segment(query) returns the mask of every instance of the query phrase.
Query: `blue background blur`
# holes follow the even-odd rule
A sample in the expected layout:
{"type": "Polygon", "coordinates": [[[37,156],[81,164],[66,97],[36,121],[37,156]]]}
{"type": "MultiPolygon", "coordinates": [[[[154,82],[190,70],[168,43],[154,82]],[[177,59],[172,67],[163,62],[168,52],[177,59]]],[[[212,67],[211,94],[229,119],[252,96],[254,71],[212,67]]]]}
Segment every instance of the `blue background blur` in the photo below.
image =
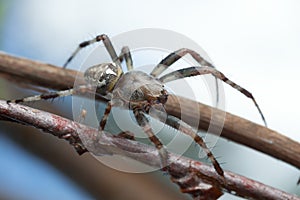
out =
{"type": "MultiPolygon", "coordinates": [[[[79,42],[89,39],[98,34],[105,33],[112,36],[123,32],[141,28],[160,28],[169,29],[183,34],[200,44],[209,55],[218,69],[226,74],[233,80],[249,89],[255,96],[267,119],[269,127],[295,140],[300,141],[299,127],[300,111],[299,102],[300,46],[300,2],[295,0],[237,1],[231,0],[222,2],[212,1],[161,1],[157,0],[149,1],[137,1],[133,0],[119,1],[114,0],[108,1],[89,0],[85,1],[58,0],[46,1],[31,0],[25,1],[5,1],[0,1],[1,10],[0,49],[8,53],[57,65],[61,65],[74,49],[79,42]]],[[[47,163],[24,151],[16,145],[7,136],[0,134],[0,152],[6,152],[0,154],[0,195],[7,196],[17,199],[91,199],[92,197],[57,170],[47,163]]],[[[215,154],[222,155],[222,161],[226,162],[224,168],[292,193],[300,194],[300,190],[296,183],[300,174],[298,170],[287,164],[231,142],[220,140],[215,154]]],[[[261,124],[260,118],[250,102],[231,88],[225,86],[226,104],[226,111],[233,113],[261,124]]],[[[221,199],[232,199],[236,197],[227,195],[221,199]]],[[[2,84],[2,95],[8,93],[2,84]]]]}

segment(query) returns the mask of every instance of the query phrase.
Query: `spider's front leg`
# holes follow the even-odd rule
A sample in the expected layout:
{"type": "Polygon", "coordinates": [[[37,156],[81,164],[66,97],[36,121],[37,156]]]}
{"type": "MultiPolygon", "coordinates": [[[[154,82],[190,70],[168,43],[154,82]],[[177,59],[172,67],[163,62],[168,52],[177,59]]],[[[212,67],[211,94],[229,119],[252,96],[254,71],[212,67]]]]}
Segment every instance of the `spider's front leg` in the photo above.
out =
{"type": "Polygon", "coordinates": [[[196,143],[203,149],[207,156],[211,161],[216,171],[220,176],[224,177],[224,172],[217,160],[214,156],[201,137],[193,130],[191,126],[174,116],[168,115],[167,118],[166,123],[170,126],[193,138],[196,143]]]}
{"type": "Polygon", "coordinates": [[[249,91],[230,80],[222,73],[214,68],[210,67],[204,67],[194,66],[196,67],[191,67],[178,70],[165,75],[158,79],[163,83],[164,83],[180,79],[187,77],[202,75],[207,74],[211,74],[224,82],[240,92],[252,100],[260,114],[263,121],[267,128],[267,124],[264,116],[260,108],[252,94],[249,91]]]}
{"type": "Polygon", "coordinates": [[[159,120],[163,123],[165,123],[169,126],[173,127],[174,129],[178,130],[183,133],[189,136],[203,149],[206,154],[206,155],[211,161],[217,173],[224,178],[224,172],[217,160],[214,156],[201,137],[194,131],[192,127],[183,121],[176,117],[171,115],[167,115],[167,117],[165,120],[165,113],[161,111],[157,110],[156,111],[156,115],[154,115],[152,116],[159,120]]]}
{"type": "MultiPolygon", "coordinates": [[[[174,63],[183,57],[188,54],[192,56],[192,58],[198,62],[200,66],[206,66],[210,67],[215,68],[211,63],[204,59],[201,55],[194,51],[190,49],[186,48],[182,48],[170,54],[166,57],[158,64],[156,66],[152,71],[150,74],[154,77],[157,77],[174,63]]],[[[215,78],[216,92],[216,101],[217,105],[219,101],[219,89],[218,82],[217,78],[215,78]]]]}
{"type": "Polygon", "coordinates": [[[147,135],[150,140],[155,146],[159,153],[159,154],[161,161],[161,166],[163,170],[167,170],[168,164],[168,153],[166,149],[165,149],[163,145],[160,141],[155,135],[149,123],[149,122],[144,113],[142,109],[137,108],[133,110],[136,120],[139,125],[147,135]]]}
{"type": "Polygon", "coordinates": [[[153,77],[157,77],[169,67],[174,63],[183,57],[187,54],[191,55],[201,66],[208,66],[213,67],[213,65],[209,62],[204,59],[201,55],[194,51],[190,49],[186,48],[182,48],[170,54],[166,57],[158,64],[156,66],[152,71],[151,74],[153,77]]]}

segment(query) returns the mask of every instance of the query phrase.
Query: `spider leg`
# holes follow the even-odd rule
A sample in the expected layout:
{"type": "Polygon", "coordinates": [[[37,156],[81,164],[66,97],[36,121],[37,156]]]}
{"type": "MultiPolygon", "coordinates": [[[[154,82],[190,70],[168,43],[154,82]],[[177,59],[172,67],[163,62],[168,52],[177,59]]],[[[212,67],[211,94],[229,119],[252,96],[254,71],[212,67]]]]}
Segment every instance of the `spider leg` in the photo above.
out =
{"type": "Polygon", "coordinates": [[[203,140],[193,129],[192,127],[183,121],[176,117],[171,115],[167,115],[167,118],[165,118],[165,113],[161,111],[157,110],[156,111],[156,115],[151,116],[159,120],[163,123],[166,123],[167,125],[172,127],[189,136],[193,138],[196,143],[204,150],[207,156],[211,161],[216,171],[220,176],[224,177],[224,172],[216,158],[212,153],[203,140]]]}
{"type": "MultiPolygon", "coordinates": [[[[155,77],[157,77],[169,67],[174,63],[187,54],[191,55],[201,66],[208,66],[214,68],[215,68],[211,63],[206,60],[198,53],[190,49],[186,48],[182,48],[170,54],[166,57],[154,68],[150,74],[151,75],[155,77]]],[[[215,79],[216,89],[216,102],[218,105],[219,99],[219,88],[217,78],[215,79]]]]}
{"type": "Polygon", "coordinates": [[[155,77],[157,77],[164,71],[174,63],[181,58],[187,54],[190,54],[201,66],[205,66],[214,67],[211,63],[205,60],[201,55],[194,51],[190,49],[184,48],[182,48],[170,54],[166,57],[158,64],[156,66],[152,71],[150,74],[151,75],[155,77]]]}
{"type": "Polygon", "coordinates": [[[124,46],[121,50],[121,53],[118,58],[121,63],[124,59],[125,58],[127,69],[129,71],[133,70],[133,63],[129,47],[128,46],[124,46]]]}
{"type": "Polygon", "coordinates": [[[98,130],[100,131],[104,130],[107,120],[112,108],[112,103],[110,100],[107,104],[106,108],[104,112],[104,114],[99,124],[98,130]]]}
{"type": "Polygon", "coordinates": [[[162,168],[166,169],[168,165],[168,155],[167,151],[164,147],[162,143],[160,141],[155,135],[149,123],[149,122],[144,113],[141,109],[134,109],[133,111],[138,124],[142,127],[143,131],[147,134],[150,140],[155,146],[159,153],[160,158],[161,160],[162,168]]]}
{"type": "Polygon", "coordinates": [[[105,47],[113,61],[120,65],[120,62],[117,55],[115,50],[108,36],[104,34],[103,34],[96,36],[94,39],[88,40],[81,43],[79,45],[77,48],[71,55],[67,60],[63,66],[63,68],[67,68],[66,67],[73,59],[81,49],[90,45],[98,42],[103,41],[103,43],[105,47]]]}
{"type": "Polygon", "coordinates": [[[7,103],[18,103],[27,102],[38,101],[44,99],[44,100],[58,98],[56,97],[61,97],[68,96],[74,94],[74,89],[68,89],[70,90],[57,91],[53,92],[45,93],[38,95],[26,97],[21,99],[9,100],[8,99],[7,103]]]}
{"type": "Polygon", "coordinates": [[[27,97],[20,99],[11,100],[7,100],[7,103],[16,103],[29,102],[43,100],[53,99],[55,98],[68,96],[76,94],[84,94],[89,91],[88,90],[92,89],[92,86],[90,85],[80,85],[78,87],[60,91],[55,91],[41,94],[27,97]]]}
{"type": "Polygon", "coordinates": [[[201,137],[193,130],[191,126],[181,120],[176,117],[168,115],[166,121],[167,124],[172,127],[193,138],[196,143],[204,150],[207,156],[211,161],[216,171],[220,176],[224,176],[224,172],[217,160],[205,143],[201,137]]]}
{"type": "Polygon", "coordinates": [[[178,70],[165,75],[158,79],[164,83],[187,77],[202,75],[207,74],[211,74],[234,88],[252,100],[257,108],[266,127],[267,127],[267,124],[264,116],[260,108],[252,94],[247,90],[230,80],[222,73],[219,71],[211,67],[200,67],[194,66],[196,67],[191,67],[178,70]]]}

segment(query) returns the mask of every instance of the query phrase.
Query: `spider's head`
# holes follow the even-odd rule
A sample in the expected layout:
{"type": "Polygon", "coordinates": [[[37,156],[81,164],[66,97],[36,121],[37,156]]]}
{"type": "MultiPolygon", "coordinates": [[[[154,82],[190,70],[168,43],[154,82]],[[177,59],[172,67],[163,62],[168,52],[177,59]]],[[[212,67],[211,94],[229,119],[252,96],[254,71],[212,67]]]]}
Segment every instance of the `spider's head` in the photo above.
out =
{"type": "Polygon", "coordinates": [[[97,87],[97,93],[102,94],[100,95],[105,95],[112,91],[120,77],[122,76],[123,72],[120,66],[114,63],[102,63],[104,64],[99,64],[91,67],[86,70],[84,74],[84,75],[86,82],[97,87]]]}

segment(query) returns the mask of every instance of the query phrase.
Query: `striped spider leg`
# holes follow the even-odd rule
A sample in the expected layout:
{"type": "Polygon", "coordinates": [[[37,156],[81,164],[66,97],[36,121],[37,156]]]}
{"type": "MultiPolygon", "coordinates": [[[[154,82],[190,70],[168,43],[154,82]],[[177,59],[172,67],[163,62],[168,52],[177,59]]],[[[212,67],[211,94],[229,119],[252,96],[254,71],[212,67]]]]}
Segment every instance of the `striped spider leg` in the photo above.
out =
{"type": "Polygon", "coordinates": [[[195,132],[191,126],[183,121],[176,117],[171,115],[167,115],[167,117],[165,120],[165,113],[161,111],[157,110],[155,111],[155,115],[153,115],[153,117],[159,120],[163,123],[165,123],[169,126],[172,127],[189,136],[203,149],[207,156],[210,160],[213,165],[215,170],[220,176],[224,178],[224,172],[217,160],[212,153],[209,148],[201,137],[195,132]]]}
{"type": "Polygon", "coordinates": [[[188,54],[192,56],[201,66],[206,66],[213,67],[213,65],[204,59],[201,55],[194,51],[190,49],[186,48],[182,48],[180,49],[175,51],[166,56],[159,64],[157,64],[150,74],[151,75],[154,77],[157,77],[169,67],[174,63],[183,57],[188,54]]]}
{"type": "Polygon", "coordinates": [[[113,61],[120,65],[120,61],[119,60],[116,52],[108,36],[104,34],[101,34],[90,40],[85,41],[80,43],[76,49],[67,60],[63,66],[63,68],[66,68],[69,63],[70,63],[80,50],[90,45],[95,43],[100,42],[102,41],[106,49],[113,61]]]}
{"type": "Polygon", "coordinates": [[[264,123],[267,128],[267,123],[263,114],[260,108],[252,94],[247,90],[235,83],[230,80],[222,73],[214,68],[207,66],[203,67],[196,66],[177,70],[163,76],[158,79],[163,83],[164,83],[188,77],[202,75],[207,74],[211,74],[215,77],[221,80],[243,94],[247,97],[251,99],[259,112],[264,123]]]}
{"type": "Polygon", "coordinates": [[[161,167],[162,169],[167,171],[169,163],[168,162],[168,153],[167,151],[161,142],[156,136],[153,131],[149,123],[149,121],[145,115],[145,111],[137,108],[133,110],[136,120],[139,125],[147,135],[150,140],[155,146],[159,153],[161,160],[161,167]]]}
{"type": "MultiPolygon", "coordinates": [[[[173,64],[184,57],[185,55],[189,55],[201,66],[208,66],[214,68],[216,68],[211,63],[206,60],[198,53],[191,49],[185,48],[181,48],[168,55],[158,64],[155,67],[150,74],[151,75],[155,77],[157,77],[161,74],[168,68],[173,64]]],[[[219,89],[218,80],[219,79],[215,78],[216,92],[216,101],[217,105],[219,101],[219,89]]]]}

